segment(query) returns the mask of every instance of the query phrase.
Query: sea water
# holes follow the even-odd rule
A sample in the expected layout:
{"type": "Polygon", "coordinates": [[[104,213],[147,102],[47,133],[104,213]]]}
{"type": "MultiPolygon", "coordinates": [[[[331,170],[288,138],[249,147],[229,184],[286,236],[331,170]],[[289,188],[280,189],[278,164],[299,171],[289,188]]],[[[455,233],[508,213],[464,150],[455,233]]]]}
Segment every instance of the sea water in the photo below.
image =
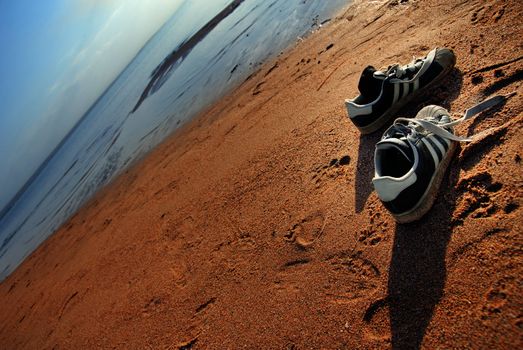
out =
{"type": "Polygon", "coordinates": [[[223,19],[214,17],[220,12],[205,9],[198,3],[187,1],[177,10],[169,21],[150,39],[133,60],[90,109],[45,163],[10,208],[0,219],[0,281],[10,274],[21,262],[101,188],[136,160],[143,156],[186,121],[193,117],[242,82],[265,62],[274,57],[300,37],[320,28],[343,6],[347,4],[347,0],[243,0],[223,3],[235,5],[227,11],[224,6],[223,19]]]}

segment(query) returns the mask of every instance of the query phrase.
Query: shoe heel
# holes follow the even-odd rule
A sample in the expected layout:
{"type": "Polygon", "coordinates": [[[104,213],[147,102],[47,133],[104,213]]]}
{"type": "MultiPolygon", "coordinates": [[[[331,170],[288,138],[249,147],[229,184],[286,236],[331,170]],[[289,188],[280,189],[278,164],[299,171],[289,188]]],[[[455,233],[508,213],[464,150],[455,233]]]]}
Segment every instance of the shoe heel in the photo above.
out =
{"type": "Polygon", "coordinates": [[[394,218],[398,223],[403,224],[416,221],[422,218],[432,207],[436,199],[444,176],[457,147],[457,142],[452,142],[445,157],[439,167],[427,191],[420,200],[413,210],[399,215],[393,215],[394,218]]]}

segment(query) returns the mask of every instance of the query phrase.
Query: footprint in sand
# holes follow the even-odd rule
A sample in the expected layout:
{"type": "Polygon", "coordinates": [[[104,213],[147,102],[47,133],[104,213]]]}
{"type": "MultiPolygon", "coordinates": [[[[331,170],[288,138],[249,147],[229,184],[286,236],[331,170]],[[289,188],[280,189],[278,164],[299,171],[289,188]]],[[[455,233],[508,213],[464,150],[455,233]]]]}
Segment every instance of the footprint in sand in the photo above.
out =
{"type": "Polygon", "coordinates": [[[216,264],[221,265],[227,270],[230,271],[247,268],[247,267],[252,260],[259,246],[255,238],[255,234],[251,232],[245,231],[231,222],[231,229],[237,232],[232,232],[229,236],[225,237],[222,241],[215,246],[212,253],[211,260],[217,260],[216,264]]]}
{"type": "Polygon", "coordinates": [[[221,247],[226,246],[232,250],[232,255],[237,255],[236,252],[247,252],[255,250],[257,248],[257,244],[253,233],[241,227],[238,223],[234,223],[233,221],[229,220],[229,224],[235,233],[225,241],[221,243],[221,247]]]}
{"type": "Polygon", "coordinates": [[[152,313],[156,313],[163,309],[163,305],[165,302],[162,297],[156,296],[149,298],[145,303],[142,309],[142,316],[148,318],[152,313]]]}
{"type": "Polygon", "coordinates": [[[488,5],[486,6],[482,6],[478,8],[472,12],[470,21],[472,25],[492,23],[496,23],[501,20],[505,12],[505,6],[493,5],[488,5]]]}
{"type": "Polygon", "coordinates": [[[350,163],[350,156],[346,155],[339,158],[334,158],[330,161],[328,165],[318,166],[313,171],[312,179],[318,189],[324,182],[331,180],[335,180],[339,177],[345,175],[348,169],[347,165],[351,164],[350,163]]]}
{"type": "Polygon", "coordinates": [[[380,219],[381,215],[379,211],[375,211],[372,205],[370,207],[370,222],[367,227],[361,230],[358,235],[358,242],[366,246],[375,246],[382,242],[386,238],[386,234],[388,227],[388,222],[380,219]]]}
{"type": "Polygon", "coordinates": [[[365,246],[372,247],[376,246],[387,239],[391,234],[387,235],[389,228],[389,223],[387,218],[382,218],[381,209],[381,204],[376,200],[369,200],[367,204],[368,210],[369,224],[358,232],[358,243],[365,246]]]}
{"type": "Polygon", "coordinates": [[[330,283],[330,287],[327,295],[333,303],[340,304],[351,303],[370,296],[375,292],[379,284],[380,271],[371,261],[357,254],[339,254],[328,259],[330,269],[326,269],[330,283]]]}
{"type": "Polygon", "coordinates": [[[364,335],[367,339],[386,343],[390,343],[391,339],[390,328],[391,330],[390,321],[389,300],[385,297],[377,300],[370,304],[364,315],[363,320],[365,322],[364,335]]]}
{"type": "Polygon", "coordinates": [[[252,250],[256,249],[256,241],[248,234],[235,240],[231,242],[231,246],[234,250],[242,252],[252,251],[252,250]]]}
{"type": "MultiPolygon", "coordinates": [[[[496,80],[487,86],[483,90],[483,94],[486,96],[493,94],[504,88],[516,83],[520,82],[523,78],[523,70],[519,69],[512,73],[507,73],[502,69],[494,69],[493,75],[496,80]]],[[[517,58],[502,62],[501,64],[510,67],[512,63],[519,61],[523,58],[518,57],[517,58]]]]}
{"type": "Polygon", "coordinates": [[[288,261],[282,265],[275,281],[274,282],[274,288],[277,293],[281,293],[281,297],[293,296],[301,293],[307,283],[307,279],[306,276],[317,275],[317,265],[311,264],[311,258],[298,258],[293,260],[288,261]]]}
{"type": "Polygon", "coordinates": [[[501,314],[506,303],[508,294],[507,287],[508,280],[500,280],[491,287],[485,296],[482,305],[481,310],[481,314],[480,318],[484,321],[494,318],[496,315],[501,314]]]}
{"type": "Polygon", "coordinates": [[[212,297],[205,302],[200,305],[196,308],[196,314],[200,314],[211,306],[215,303],[217,299],[216,297],[212,297]]]}
{"type": "Polygon", "coordinates": [[[325,226],[326,222],[325,217],[322,212],[316,212],[309,215],[303,219],[299,222],[293,225],[284,236],[284,239],[290,242],[294,242],[298,246],[301,248],[306,248],[312,245],[316,240],[320,238],[324,231],[325,226]]]}
{"type": "Polygon", "coordinates": [[[193,236],[195,225],[194,220],[192,216],[188,216],[182,219],[173,219],[170,213],[166,212],[160,216],[160,230],[162,234],[167,240],[171,241],[188,240],[189,237],[193,236]]]}
{"type": "Polygon", "coordinates": [[[198,337],[194,337],[189,340],[181,342],[175,345],[175,349],[180,350],[188,350],[192,349],[195,344],[197,343],[198,339],[198,337]]]}
{"type": "Polygon", "coordinates": [[[287,296],[301,293],[305,290],[315,293],[319,293],[328,301],[335,305],[342,305],[362,302],[375,293],[380,283],[379,279],[381,274],[378,268],[369,260],[358,254],[343,252],[319,261],[315,261],[310,257],[299,255],[283,264],[274,285],[276,291],[283,291],[287,296]],[[309,285],[311,280],[315,281],[313,286],[309,285]]]}
{"type": "Polygon", "coordinates": [[[359,232],[358,241],[362,244],[368,246],[376,246],[382,241],[383,237],[382,231],[376,229],[371,225],[368,226],[368,227],[364,229],[359,232]]]}
{"type": "Polygon", "coordinates": [[[462,223],[464,219],[470,216],[474,218],[488,217],[492,216],[500,210],[495,199],[496,195],[502,188],[502,184],[498,182],[494,182],[490,173],[485,171],[484,171],[462,179],[456,186],[458,193],[462,193],[461,198],[458,203],[453,218],[454,224],[458,224],[462,223]]]}

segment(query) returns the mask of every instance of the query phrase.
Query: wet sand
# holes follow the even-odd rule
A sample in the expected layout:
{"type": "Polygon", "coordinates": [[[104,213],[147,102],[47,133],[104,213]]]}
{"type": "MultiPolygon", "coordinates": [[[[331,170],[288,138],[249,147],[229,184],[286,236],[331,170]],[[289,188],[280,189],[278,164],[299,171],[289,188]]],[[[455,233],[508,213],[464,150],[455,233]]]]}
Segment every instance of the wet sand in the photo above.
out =
{"type": "Polygon", "coordinates": [[[221,101],[187,125],[103,191],[33,253],[13,274],[0,284],[0,342],[2,348],[99,348],[210,349],[239,348],[300,349],[521,348],[523,332],[523,301],[522,173],[523,141],[522,136],[523,5],[518,1],[426,1],[355,2],[331,21],[268,64],[221,101]],[[458,114],[490,94],[518,91],[507,103],[457,128],[460,136],[495,128],[486,138],[461,146],[449,169],[434,207],[421,222],[398,226],[382,206],[372,188],[374,146],[382,133],[362,137],[347,119],[342,100],[356,95],[359,74],[366,65],[385,66],[395,62],[406,63],[414,56],[421,56],[437,45],[452,48],[458,57],[457,66],[445,83],[397,114],[412,117],[424,104],[440,104],[458,114]]]}

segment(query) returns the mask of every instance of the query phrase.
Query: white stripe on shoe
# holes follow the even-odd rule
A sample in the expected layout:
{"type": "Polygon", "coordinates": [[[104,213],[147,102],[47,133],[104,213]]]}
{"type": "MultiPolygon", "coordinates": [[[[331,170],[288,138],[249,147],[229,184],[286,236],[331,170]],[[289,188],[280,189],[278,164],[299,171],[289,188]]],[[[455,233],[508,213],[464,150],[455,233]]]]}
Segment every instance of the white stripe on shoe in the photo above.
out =
{"type": "Polygon", "coordinates": [[[410,89],[409,85],[411,85],[407,82],[405,82],[404,81],[403,86],[402,98],[406,97],[409,93],[409,87],[410,89]]]}
{"type": "Polygon", "coordinates": [[[432,134],[427,137],[440,149],[443,158],[446,153],[445,147],[441,144],[441,142],[433,135],[435,134],[432,134]]]}
{"type": "Polygon", "coordinates": [[[419,87],[419,79],[414,79],[413,92],[417,90],[419,87]]]}
{"type": "Polygon", "coordinates": [[[432,146],[429,141],[424,138],[421,138],[421,140],[425,145],[431,154],[434,162],[435,168],[436,169],[439,163],[439,159],[437,154],[433,147],[432,146]]]}
{"type": "Polygon", "coordinates": [[[393,104],[397,102],[399,98],[399,91],[400,87],[398,83],[394,83],[393,85],[394,87],[393,104]]]}

